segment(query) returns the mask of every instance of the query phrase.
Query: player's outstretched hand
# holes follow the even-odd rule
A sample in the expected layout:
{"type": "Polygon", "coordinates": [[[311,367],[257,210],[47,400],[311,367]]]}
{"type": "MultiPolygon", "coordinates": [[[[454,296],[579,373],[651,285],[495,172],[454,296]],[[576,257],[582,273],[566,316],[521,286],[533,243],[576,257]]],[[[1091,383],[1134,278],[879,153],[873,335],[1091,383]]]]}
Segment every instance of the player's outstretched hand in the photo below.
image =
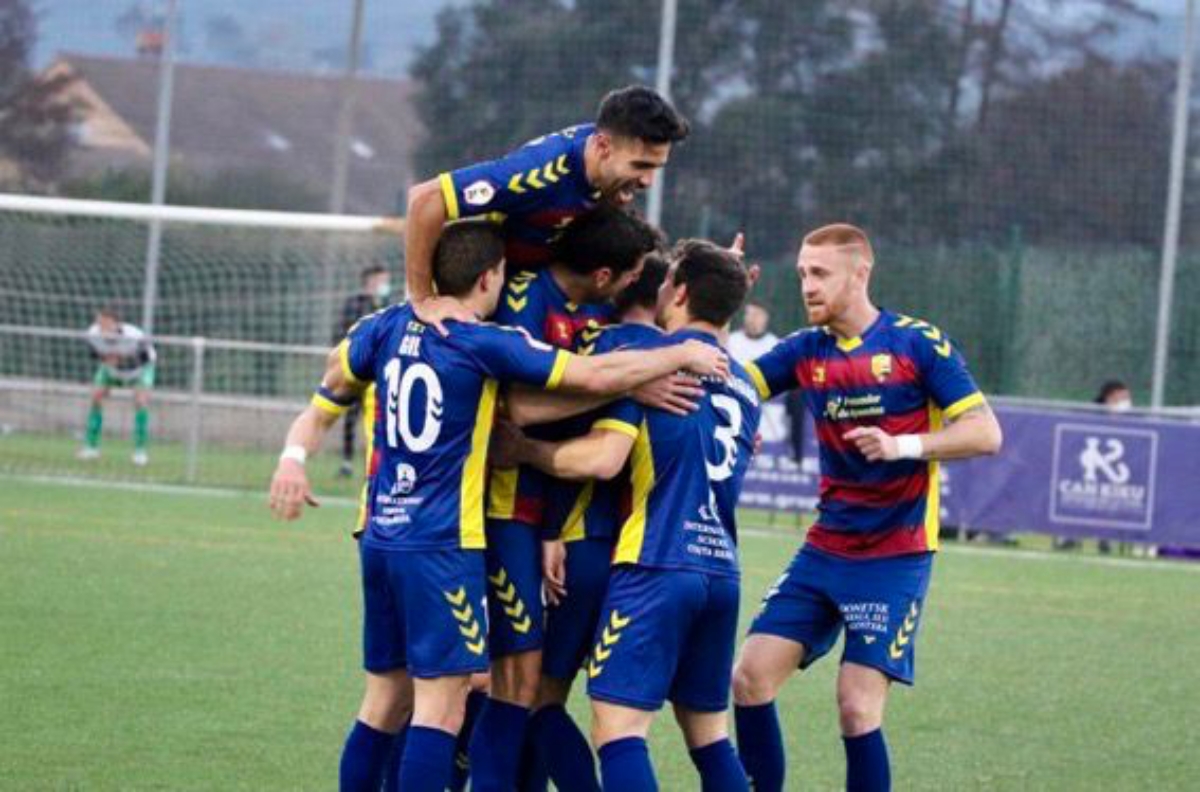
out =
{"type": "Polygon", "coordinates": [[[477,317],[457,300],[450,299],[443,297],[432,296],[412,303],[412,307],[418,319],[425,324],[433,326],[443,337],[449,334],[443,322],[451,319],[462,322],[471,323],[478,321],[477,317]]]}
{"type": "Polygon", "coordinates": [[[567,595],[565,566],[566,554],[565,543],[561,540],[551,540],[542,542],[543,585],[547,602],[551,605],[558,606],[567,595]]]}
{"type": "Polygon", "coordinates": [[[859,427],[843,434],[843,439],[853,442],[861,454],[869,461],[892,461],[900,458],[899,449],[897,439],[877,427],[859,427]]]}
{"type": "Polygon", "coordinates": [[[729,376],[729,363],[727,355],[717,347],[692,338],[682,344],[687,353],[687,360],[686,369],[698,375],[723,379],[729,376]]]}
{"type": "Polygon", "coordinates": [[[753,288],[757,282],[761,274],[761,267],[756,263],[747,263],[745,259],[745,236],[743,232],[738,232],[728,250],[742,261],[746,268],[747,277],[750,288],[753,288]]]}
{"type": "Polygon", "coordinates": [[[633,390],[631,394],[634,400],[645,406],[659,409],[678,416],[685,416],[699,409],[699,401],[705,394],[704,388],[690,375],[677,373],[647,383],[633,390]]]}
{"type": "Polygon", "coordinates": [[[494,422],[493,430],[489,445],[489,462],[493,468],[515,468],[523,461],[523,450],[526,439],[521,429],[515,424],[507,420],[499,419],[494,422]]]}
{"type": "Polygon", "coordinates": [[[317,508],[320,504],[312,494],[303,464],[290,459],[284,459],[279,462],[271,483],[269,501],[270,508],[277,519],[290,520],[297,519],[301,514],[305,504],[317,508]]]}

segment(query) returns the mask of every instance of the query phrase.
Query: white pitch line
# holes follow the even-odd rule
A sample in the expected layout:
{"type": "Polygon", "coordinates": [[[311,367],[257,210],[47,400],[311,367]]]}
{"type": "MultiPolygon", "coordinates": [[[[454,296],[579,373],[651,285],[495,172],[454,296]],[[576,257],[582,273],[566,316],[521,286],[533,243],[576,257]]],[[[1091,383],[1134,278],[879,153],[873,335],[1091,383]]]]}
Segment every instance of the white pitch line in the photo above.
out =
{"type": "MultiPolygon", "coordinates": [[[[1079,563],[1116,568],[1156,571],[1168,570],[1189,573],[1200,573],[1200,564],[1162,559],[1137,559],[1111,558],[1030,550],[962,546],[942,544],[941,553],[981,555],[1004,559],[1042,562],[1079,563]]],[[[0,481],[12,481],[73,487],[188,496],[264,499],[266,492],[144,482],[110,481],[77,477],[59,477],[40,475],[20,475],[0,474],[0,481]]],[[[798,536],[777,530],[764,530],[745,526],[739,530],[739,536],[787,540],[799,547],[798,536]]],[[[350,508],[358,508],[358,499],[336,496],[319,497],[321,504],[350,508]]]]}
{"type": "MultiPolygon", "coordinates": [[[[0,481],[10,481],[71,487],[173,495],[230,498],[245,498],[266,501],[267,491],[244,490],[169,484],[150,482],[111,481],[100,479],[92,479],[81,477],[63,477],[43,475],[0,474],[0,481]]],[[[322,506],[327,505],[355,508],[359,505],[357,499],[335,496],[317,496],[322,506]]]]}

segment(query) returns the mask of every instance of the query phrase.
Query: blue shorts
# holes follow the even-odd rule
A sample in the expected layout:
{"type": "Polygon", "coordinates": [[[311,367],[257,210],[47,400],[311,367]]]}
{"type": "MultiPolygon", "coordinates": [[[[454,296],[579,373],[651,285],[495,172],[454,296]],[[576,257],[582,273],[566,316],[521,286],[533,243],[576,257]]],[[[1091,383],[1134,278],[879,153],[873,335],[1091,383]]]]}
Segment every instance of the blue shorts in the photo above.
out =
{"type": "Polygon", "coordinates": [[[360,545],[364,606],[364,668],[376,674],[405,669],[414,677],[429,678],[469,674],[488,670],[483,552],[478,550],[387,551],[360,545]]]}
{"type": "Polygon", "coordinates": [[[698,712],[719,712],[727,710],[737,629],[740,585],[738,579],[689,571],[656,569],[624,565],[614,568],[588,663],[588,694],[590,698],[654,712],[667,700],[698,712]]]}
{"type": "Polygon", "coordinates": [[[776,635],[805,645],[805,655],[800,667],[807,667],[832,649],[844,625],[846,636],[841,660],[875,668],[898,683],[913,684],[915,643],[932,570],[933,554],[928,553],[873,559],[847,559],[804,545],[786,571],[764,597],[762,609],[753,622],[749,633],[776,635]]]}
{"type": "Polygon", "coordinates": [[[583,539],[566,543],[566,576],[567,596],[558,606],[547,606],[545,641],[542,663],[542,674],[553,678],[571,681],[583,665],[590,651],[611,573],[611,559],[614,545],[611,539],[583,539]]]}
{"type": "Polygon", "coordinates": [[[508,520],[488,520],[486,527],[487,548],[485,552],[488,586],[489,639],[492,658],[542,649],[544,637],[544,611],[542,595],[541,542],[539,529],[526,523],[508,520]]]}

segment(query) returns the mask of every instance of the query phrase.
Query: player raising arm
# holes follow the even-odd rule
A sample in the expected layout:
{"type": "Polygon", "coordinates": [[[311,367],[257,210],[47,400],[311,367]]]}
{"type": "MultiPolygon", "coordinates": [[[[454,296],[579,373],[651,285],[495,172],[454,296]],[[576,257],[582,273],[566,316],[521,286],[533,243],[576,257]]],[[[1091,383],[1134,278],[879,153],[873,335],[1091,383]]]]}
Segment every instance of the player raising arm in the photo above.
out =
{"type": "MultiPolygon", "coordinates": [[[[616,393],[682,368],[710,376],[724,376],[728,365],[722,352],[698,341],[670,349],[582,358],[533,341],[523,332],[487,324],[453,325],[449,337],[432,333],[407,304],[386,309],[359,322],[331,356],[320,391],[293,424],[271,486],[271,507],[279,517],[294,519],[312,498],[303,463],[338,416],[369,382],[376,384],[381,410],[375,425],[375,457],[371,464],[367,526],[360,543],[364,599],[364,657],[367,691],[341,757],[341,789],[377,791],[395,736],[403,725],[411,690],[412,718],[400,767],[401,787],[412,792],[444,789],[450,775],[455,735],[460,727],[470,674],[487,669],[487,640],[483,615],[484,589],[483,476],[499,381],[511,380],[590,393],[616,393]]],[[[446,230],[435,254],[438,289],[481,319],[491,314],[501,294],[504,275],[503,245],[497,230],[486,223],[464,222],[446,230]]]]}
{"type": "Polygon", "coordinates": [[[790,566],[765,596],[763,607],[752,625],[734,673],[735,714],[739,752],[756,791],[783,790],[785,760],[775,700],[785,680],[829,652],[844,628],[845,641],[836,688],[847,766],[847,789],[861,792],[890,789],[890,765],[881,726],[890,683],[913,683],[915,645],[939,535],[939,461],[996,453],[1002,444],[1000,427],[950,339],[929,323],[875,307],[867,292],[875,258],[864,231],[840,223],[819,229],[805,237],[797,264],[805,308],[813,328],[793,334],[747,367],[763,400],[798,387],[816,423],[821,473],[817,520],[790,566]]]}

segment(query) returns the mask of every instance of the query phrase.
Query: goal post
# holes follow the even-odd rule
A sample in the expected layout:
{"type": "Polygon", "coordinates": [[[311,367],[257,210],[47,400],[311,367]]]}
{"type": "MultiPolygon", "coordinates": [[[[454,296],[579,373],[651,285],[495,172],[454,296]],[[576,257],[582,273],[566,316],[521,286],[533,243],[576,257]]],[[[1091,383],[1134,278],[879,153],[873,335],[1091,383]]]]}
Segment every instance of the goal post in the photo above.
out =
{"type": "Polygon", "coordinates": [[[342,329],[343,304],[359,291],[364,269],[385,267],[399,295],[403,284],[402,218],[395,218],[142,205],[0,194],[0,473],[75,476],[258,487],[286,426],[319,379],[325,353],[342,329]],[[136,420],[131,388],[115,387],[104,406],[99,460],[76,460],[90,416],[99,362],[84,337],[100,308],[114,310],[124,322],[139,325],[145,286],[146,236],[152,223],[159,223],[162,234],[152,341],[157,353],[150,409],[150,465],[130,466],[130,435],[136,420]]]}

